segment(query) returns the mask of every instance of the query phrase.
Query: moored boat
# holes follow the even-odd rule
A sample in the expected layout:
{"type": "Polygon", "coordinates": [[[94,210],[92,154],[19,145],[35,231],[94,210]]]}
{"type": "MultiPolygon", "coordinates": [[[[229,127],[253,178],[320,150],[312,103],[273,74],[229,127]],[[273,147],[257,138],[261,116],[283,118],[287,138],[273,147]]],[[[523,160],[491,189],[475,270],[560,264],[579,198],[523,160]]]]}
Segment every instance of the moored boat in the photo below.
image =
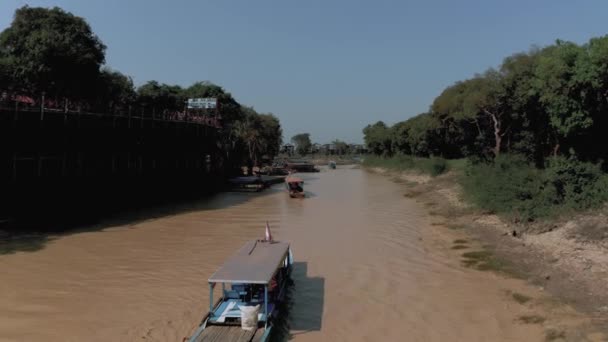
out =
{"type": "Polygon", "coordinates": [[[329,161],[328,165],[330,169],[336,169],[336,162],[332,160],[333,161],[329,161]]]}
{"type": "Polygon", "coordinates": [[[275,321],[280,313],[277,307],[284,300],[293,265],[293,259],[289,243],[285,242],[273,241],[267,224],[265,239],[249,241],[208,279],[209,287],[209,313],[204,316],[201,324],[193,335],[186,340],[190,342],[215,341],[268,341],[275,321]],[[221,285],[221,298],[214,304],[213,299],[214,289],[217,285],[221,285]]]}
{"type": "Polygon", "coordinates": [[[311,163],[304,161],[288,161],[286,165],[287,169],[293,172],[319,172],[319,169],[315,167],[315,165],[311,163]]]}
{"type": "Polygon", "coordinates": [[[305,192],[304,194],[303,185],[304,181],[301,178],[293,176],[289,176],[285,178],[285,182],[287,190],[290,196],[290,197],[294,198],[298,197],[301,198],[305,197],[305,192]]]}
{"type": "Polygon", "coordinates": [[[233,190],[246,191],[255,191],[255,192],[263,190],[266,186],[261,176],[241,176],[239,177],[235,177],[228,180],[230,185],[233,190]]]}

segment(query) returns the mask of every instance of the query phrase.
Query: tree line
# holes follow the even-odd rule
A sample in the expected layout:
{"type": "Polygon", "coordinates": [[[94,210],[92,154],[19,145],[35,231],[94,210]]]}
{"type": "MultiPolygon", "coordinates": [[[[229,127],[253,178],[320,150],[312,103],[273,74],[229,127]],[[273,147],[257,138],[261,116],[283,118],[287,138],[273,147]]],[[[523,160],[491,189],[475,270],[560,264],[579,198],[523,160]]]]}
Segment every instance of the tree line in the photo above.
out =
{"type": "Polygon", "coordinates": [[[241,105],[221,87],[210,82],[202,81],[185,88],[178,85],[169,85],[154,80],[135,88],[132,78],[105,65],[105,45],[84,19],[57,7],[43,8],[25,6],[16,10],[12,23],[0,33],[0,94],[4,92],[32,96],[43,94],[48,98],[74,100],[103,113],[117,113],[133,106],[160,112],[184,110],[187,98],[213,97],[218,99],[222,123],[218,144],[234,162],[251,166],[259,164],[264,156],[271,158],[278,153],[282,140],[282,129],[278,118],[271,113],[258,113],[254,108],[241,105]]]}
{"type": "Polygon", "coordinates": [[[471,157],[491,160],[504,153],[517,154],[539,167],[543,167],[550,156],[565,156],[583,161],[598,162],[606,159],[608,152],[604,147],[608,140],[605,132],[608,127],[608,36],[592,39],[582,44],[559,40],[548,46],[514,54],[504,59],[501,65],[447,87],[433,102],[428,111],[390,126],[380,121],[365,127],[363,131],[366,144],[372,154],[388,156],[401,154],[425,157],[434,156],[449,158],[471,157]]]}
{"type": "Polygon", "coordinates": [[[317,154],[319,153],[327,155],[336,155],[359,154],[364,152],[361,146],[355,146],[339,139],[335,139],[329,144],[322,145],[317,143],[313,144],[309,133],[300,133],[295,135],[291,138],[291,142],[295,147],[293,152],[301,156],[305,156],[309,154],[317,154]]]}

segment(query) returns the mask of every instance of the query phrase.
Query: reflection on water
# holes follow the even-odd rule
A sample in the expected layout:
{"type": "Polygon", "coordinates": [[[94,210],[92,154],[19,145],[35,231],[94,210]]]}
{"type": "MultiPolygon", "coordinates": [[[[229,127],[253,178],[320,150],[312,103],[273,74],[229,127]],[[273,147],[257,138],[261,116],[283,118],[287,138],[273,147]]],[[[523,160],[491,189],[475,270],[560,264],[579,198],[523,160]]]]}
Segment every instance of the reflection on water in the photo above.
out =
{"type": "Polygon", "coordinates": [[[179,341],[193,331],[208,307],[207,279],[221,263],[246,241],[263,236],[265,222],[269,221],[276,239],[290,240],[297,263],[293,272],[294,283],[288,304],[289,320],[281,324],[277,338],[289,337],[297,341],[374,341],[380,339],[388,341],[440,341],[529,340],[539,334],[539,327],[518,325],[513,322],[520,308],[504,304],[502,295],[506,281],[491,275],[454,267],[455,262],[425,245],[431,226],[425,213],[417,204],[402,196],[403,190],[383,177],[360,170],[340,167],[336,170],[303,176],[306,191],[314,195],[304,199],[290,199],[281,184],[262,194],[225,193],[207,200],[164,211],[158,218],[116,225],[97,231],[88,231],[51,239],[38,251],[0,254],[0,341],[179,341]]]}

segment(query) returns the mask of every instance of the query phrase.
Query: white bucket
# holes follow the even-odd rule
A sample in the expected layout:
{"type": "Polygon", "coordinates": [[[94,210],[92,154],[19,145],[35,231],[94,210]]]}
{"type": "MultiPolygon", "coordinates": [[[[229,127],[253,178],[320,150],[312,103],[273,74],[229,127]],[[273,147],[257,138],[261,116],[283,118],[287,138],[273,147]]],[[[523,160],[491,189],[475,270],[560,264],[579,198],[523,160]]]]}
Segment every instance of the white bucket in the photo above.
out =
{"type": "Polygon", "coordinates": [[[239,306],[241,314],[241,326],[243,330],[252,330],[257,329],[258,323],[258,315],[260,306],[259,304],[255,306],[239,306]]]}

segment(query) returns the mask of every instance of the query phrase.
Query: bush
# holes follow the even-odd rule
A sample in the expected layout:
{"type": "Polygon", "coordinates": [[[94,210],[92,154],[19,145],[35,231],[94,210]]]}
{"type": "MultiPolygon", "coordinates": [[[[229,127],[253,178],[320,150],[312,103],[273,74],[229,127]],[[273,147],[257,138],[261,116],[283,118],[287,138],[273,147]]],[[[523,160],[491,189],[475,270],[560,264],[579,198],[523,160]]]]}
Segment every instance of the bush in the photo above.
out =
{"type": "Polygon", "coordinates": [[[444,158],[433,157],[429,159],[419,159],[419,166],[420,170],[424,172],[429,174],[434,177],[440,175],[444,173],[448,170],[448,163],[444,158]]]}
{"type": "Polygon", "coordinates": [[[581,162],[573,158],[554,158],[548,161],[545,169],[537,169],[521,156],[503,155],[495,159],[493,163],[470,163],[462,180],[465,195],[472,203],[485,210],[510,217],[517,221],[530,221],[560,214],[572,210],[579,210],[597,207],[608,200],[608,177],[601,170],[599,165],[581,162]]]}
{"type": "Polygon", "coordinates": [[[443,158],[436,157],[428,158],[417,158],[407,155],[399,155],[388,158],[384,158],[376,156],[368,156],[364,159],[363,164],[370,167],[380,167],[398,171],[409,171],[413,170],[428,174],[434,177],[443,174],[449,170],[449,163],[443,158]]]}

